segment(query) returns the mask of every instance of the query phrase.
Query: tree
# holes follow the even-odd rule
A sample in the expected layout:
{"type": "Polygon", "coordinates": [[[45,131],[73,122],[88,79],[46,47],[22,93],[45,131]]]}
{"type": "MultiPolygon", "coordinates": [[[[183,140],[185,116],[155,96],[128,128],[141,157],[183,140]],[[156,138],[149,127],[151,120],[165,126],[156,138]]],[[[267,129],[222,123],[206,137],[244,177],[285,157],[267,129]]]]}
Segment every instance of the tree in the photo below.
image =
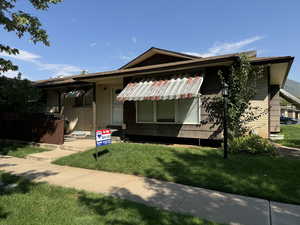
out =
{"type": "MultiPolygon", "coordinates": [[[[15,32],[18,37],[21,38],[26,34],[29,34],[31,41],[35,44],[40,42],[47,46],[51,45],[50,44],[46,30],[42,29],[42,25],[37,17],[35,17],[23,11],[15,9],[16,5],[16,0],[0,0],[0,23],[7,32],[15,32]]],[[[38,10],[47,10],[51,4],[57,4],[63,0],[29,0],[33,7],[38,10]]],[[[18,66],[13,64],[11,61],[0,57],[0,75],[10,70],[18,70],[18,66]]],[[[15,55],[19,53],[18,49],[6,45],[0,44],[0,53],[4,52],[5,53],[11,55],[15,55]]]]}
{"type": "Polygon", "coordinates": [[[87,74],[89,72],[86,70],[82,70],[80,74],[83,75],[87,74]]]}
{"type": "Polygon", "coordinates": [[[42,99],[42,90],[32,85],[32,82],[26,79],[22,79],[20,73],[17,78],[8,78],[4,76],[0,76],[0,112],[7,112],[30,113],[35,113],[41,111],[43,106],[42,99]]]}
{"type": "MultiPolygon", "coordinates": [[[[252,106],[250,102],[256,94],[256,84],[258,80],[262,78],[264,71],[263,67],[251,65],[249,58],[245,55],[241,55],[238,61],[230,67],[229,71],[219,70],[218,75],[223,85],[225,81],[228,85],[228,120],[229,138],[231,139],[235,137],[243,136],[249,129],[247,126],[248,123],[256,120],[266,113],[266,112],[257,106],[252,106]]],[[[220,133],[223,129],[223,124],[224,114],[223,116],[224,104],[223,97],[219,95],[212,97],[207,97],[202,100],[205,109],[208,114],[208,118],[202,122],[205,123],[212,123],[211,128],[218,126],[217,133],[220,133]]]]}

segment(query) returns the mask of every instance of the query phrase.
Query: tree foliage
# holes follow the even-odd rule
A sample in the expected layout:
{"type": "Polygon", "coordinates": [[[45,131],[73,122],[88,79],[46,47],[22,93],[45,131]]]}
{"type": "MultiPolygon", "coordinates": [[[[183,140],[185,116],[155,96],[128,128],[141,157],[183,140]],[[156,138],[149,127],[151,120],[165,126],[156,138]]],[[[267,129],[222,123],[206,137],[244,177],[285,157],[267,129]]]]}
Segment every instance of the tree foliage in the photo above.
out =
{"type": "MultiPolygon", "coordinates": [[[[31,41],[35,44],[40,42],[47,46],[50,45],[46,31],[42,27],[42,25],[37,17],[31,15],[21,10],[16,10],[16,4],[17,0],[0,0],[0,23],[5,31],[10,32],[15,32],[18,37],[21,38],[26,34],[29,34],[31,41]]],[[[28,0],[34,8],[38,10],[47,10],[51,4],[57,4],[63,0],[28,0]]],[[[0,57],[0,75],[10,70],[17,70],[18,66],[14,65],[11,61],[0,57]]],[[[0,44],[0,53],[5,53],[11,55],[15,55],[19,53],[18,49],[6,45],[0,44]]]]}
{"type": "MultiPolygon", "coordinates": [[[[223,85],[225,81],[228,85],[228,126],[230,139],[231,138],[242,136],[249,130],[247,123],[257,120],[266,113],[261,107],[251,105],[250,101],[255,97],[257,88],[257,81],[262,78],[264,70],[262,66],[252,66],[247,55],[241,55],[238,61],[230,67],[229,71],[219,70],[218,75],[223,85]]],[[[206,97],[202,100],[205,109],[208,114],[208,118],[202,122],[212,124],[211,128],[218,126],[217,132],[221,132],[223,130],[224,110],[224,98],[220,95],[212,97],[206,97]]]]}
{"type": "Polygon", "coordinates": [[[41,102],[42,98],[42,94],[41,90],[33,86],[31,81],[21,78],[20,73],[19,76],[15,78],[8,78],[4,76],[0,76],[0,112],[9,112],[28,113],[32,113],[39,112],[42,106],[43,106],[41,102]]]}

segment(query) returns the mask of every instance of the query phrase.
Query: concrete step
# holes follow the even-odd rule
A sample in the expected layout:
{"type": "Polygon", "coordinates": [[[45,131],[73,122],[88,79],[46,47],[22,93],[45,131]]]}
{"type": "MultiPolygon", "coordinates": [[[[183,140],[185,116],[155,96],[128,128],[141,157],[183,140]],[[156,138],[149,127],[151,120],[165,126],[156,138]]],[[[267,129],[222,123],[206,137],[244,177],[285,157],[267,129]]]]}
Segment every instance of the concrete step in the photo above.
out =
{"type": "Polygon", "coordinates": [[[283,140],[284,139],[284,135],[282,134],[270,134],[270,140],[283,140]]]}
{"type": "Polygon", "coordinates": [[[113,143],[117,143],[122,141],[121,138],[122,137],[116,136],[112,136],[111,138],[113,143]]]}

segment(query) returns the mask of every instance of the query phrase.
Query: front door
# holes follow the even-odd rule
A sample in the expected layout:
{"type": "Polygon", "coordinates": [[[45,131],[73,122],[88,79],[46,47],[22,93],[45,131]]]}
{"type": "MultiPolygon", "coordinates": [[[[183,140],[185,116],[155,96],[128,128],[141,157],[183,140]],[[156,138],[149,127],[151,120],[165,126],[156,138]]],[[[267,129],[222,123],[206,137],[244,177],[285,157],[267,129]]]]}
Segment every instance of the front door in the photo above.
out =
{"type": "Polygon", "coordinates": [[[116,100],[117,95],[121,92],[122,89],[118,88],[112,88],[112,125],[119,125],[121,126],[123,122],[123,103],[116,100]]]}

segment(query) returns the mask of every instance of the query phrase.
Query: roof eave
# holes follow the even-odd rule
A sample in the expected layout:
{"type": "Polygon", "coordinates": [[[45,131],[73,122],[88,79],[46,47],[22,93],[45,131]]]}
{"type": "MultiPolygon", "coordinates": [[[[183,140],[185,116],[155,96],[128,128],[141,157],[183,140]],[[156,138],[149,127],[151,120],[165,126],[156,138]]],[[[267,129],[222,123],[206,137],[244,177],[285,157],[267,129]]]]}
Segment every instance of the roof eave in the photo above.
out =
{"type": "Polygon", "coordinates": [[[222,58],[207,60],[200,61],[198,60],[196,61],[194,60],[190,62],[178,63],[161,64],[154,66],[156,67],[151,66],[150,65],[148,69],[147,66],[142,69],[135,68],[131,69],[119,70],[111,71],[111,73],[108,72],[103,74],[92,74],[89,76],[72,78],[75,80],[80,80],[82,81],[97,78],[105,78],[115,76],[139,75],[143,75],[146,73],[154,73],[161,72],[163,69],[164,71],[171,70],[180,70],[189,69],[206,66],[209,66],[217,64],[228,63],[229,65],[239,58],[237,57],[239,56],[233,56],[226,58],[222,58]]]}
{"type": "Polygon", "coordinates": [[[284,77],[281,83],[280,87],[282,88],[284,86],[288,76],[290,70],[294,60],[294,57],[290,56],[284,56],[282,57],[278,57],[271,59],[273,58],[265,59],[259,59],[261,60],[255,59],[251,61],[253,61],[252,64],[260,65],[269,64],[286,63],[288,63],[287,69],[284,75],[284,77]]]}

